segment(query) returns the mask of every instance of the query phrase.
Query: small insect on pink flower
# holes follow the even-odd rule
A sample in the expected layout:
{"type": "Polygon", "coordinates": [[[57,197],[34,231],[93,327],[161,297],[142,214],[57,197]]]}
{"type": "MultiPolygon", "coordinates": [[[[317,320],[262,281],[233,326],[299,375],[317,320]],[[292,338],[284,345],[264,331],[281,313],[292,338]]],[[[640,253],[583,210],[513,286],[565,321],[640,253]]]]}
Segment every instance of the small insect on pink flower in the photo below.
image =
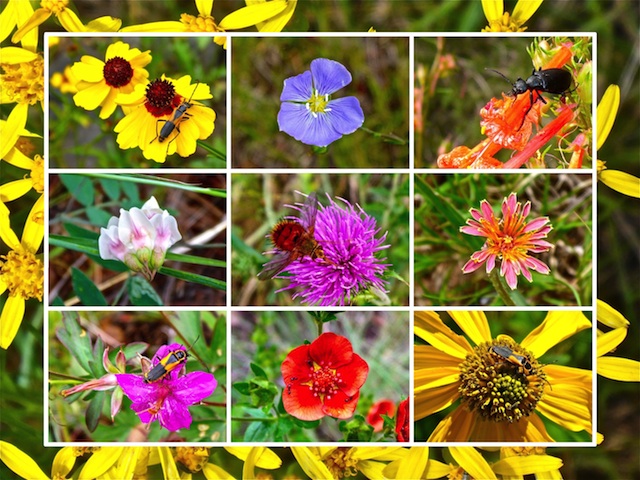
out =
{"type": "Polygon", "coordinates": [[[517,285],[517,276],[521,274],[531,283],[532,277],[530,269],[542,274],[547,274],[551,271],[546,264],[528,254],[532,253],[540,253],[548,251],[554,245],[544,240],[552,229],[548,217],[539,217],[527,223],[525,218],[530,214],[531,204],[530,200],[523,205],[518,201],[515,193],[511,193],[502,203],[502,219],[496,218],[490,205],[486,199],[481,201],[480,210],[474,209],[469,210],[473,218],[466,221],[467,225],[460,228],[461,232],[471,235],[486,237],[487,239],[481,250],[474,252],[469,260],[463,267],[463,273],[470,273],[478,269],[486,262],[486,273],[490,273],[496,265],[497,258],[501,261],[500,273],[506,280],[511,289],[515,289],[517,285]]]}

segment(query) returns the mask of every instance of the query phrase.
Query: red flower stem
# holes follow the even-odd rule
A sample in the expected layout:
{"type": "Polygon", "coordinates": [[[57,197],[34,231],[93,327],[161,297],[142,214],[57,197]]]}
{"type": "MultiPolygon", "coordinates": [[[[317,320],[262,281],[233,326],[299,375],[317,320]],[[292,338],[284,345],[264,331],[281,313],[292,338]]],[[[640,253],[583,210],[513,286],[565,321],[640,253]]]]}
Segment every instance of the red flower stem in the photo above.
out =
{"type": "Polygon", "coordinates": [[[515,155],[504,164],[504,168],[519,168],[533,156],[535,152],[545,145],[550,139],[568,123],[574,118],[574,112],[570,107],[566,106],[555,119],[542,129],[527,145],[522,151],[515,155]]]}

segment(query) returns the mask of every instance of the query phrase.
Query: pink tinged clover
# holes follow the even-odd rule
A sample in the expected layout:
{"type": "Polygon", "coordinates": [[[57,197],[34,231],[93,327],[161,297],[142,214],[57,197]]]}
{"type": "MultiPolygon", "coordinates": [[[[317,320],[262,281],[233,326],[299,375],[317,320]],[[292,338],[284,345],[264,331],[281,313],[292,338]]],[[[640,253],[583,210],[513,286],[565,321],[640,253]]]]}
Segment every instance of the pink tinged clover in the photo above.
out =
{"type": "Polygon", "coordinates": [[[471,208],[470,212],[473,218],[466,221],[467,225],[460,228],[461,232],[475,236],[487,237],[487,239],[481,250],[474,252],[469,260],[463,267],[463,273],[470,273],[478,269],[485,263],[487,275],[495,268],[497,259],[501,261],[500,272],[511,289],[515,289],[517,285],[517,276],[521,274],[531,283],[532,277],[530,269],[542,274],[547,274],[551,271],[546,264],[536,258],[529,256],[529,253],[540,253],[548,251],[554,245],[544,240],[552,229],[548,217],[539,217],[527,223],[525,218],[530,214],[531,202],[526,202],[524,207],[517,200],[515,193],[511,193],[502,203],[502,219],[497,219],[494,215],[492,208],[486,200],[481,201],[480,210],[471,208]]]}
{"type": "Polygon", "coordinates": [[[167,250],[175,243],[182,238],[178,230],[176,219],[165,210],[160,209],[156,199],[152,197],[140,208],[135,207],[127,211],[121,208],[119,217],[111,217],[106,228],[102,228],[98,242],[101,259],[110,260],[117,260],[126,264],[132,271],[142,273],[148,280],[152,280],[156,272],[163,264],[167,250]]]}
{"type": "Polygon", "coordinates": [[[310,71],[286,79],[280,99],[283,103],[277,117],[279,129],[305,144],[321,147],[325,147],[345,135],[355,132],[364,123],[364,115],[357,98],[351,96],[332,100],[330,95],[352,82],[352,77],[348,70],[339,62],[319,57],[311,62],[310,71]]]}
{"type": "MultiPolygon", "coordinates": [[[[337,203],[327,194],[330,203],[327,207],[320,205],[315,222],[314,237],[323,250],[326,260],[305,256],[286,266],[276,278],[285,278],[290,281],[289,285],[277,291],[296,290],[293,298],[300,296],[303,304],[323,306],[342,306],[352,304],[358,294],[368,289],[379,297],[386,292],[385,286],[387,282],[382,278],[389,264],[384,263],[386,258],[379,258],[377,253],[391,246],[385,243],[387,234],[380,235],[381,230],[377,226],[375,218],[369,215],[358,205],[352,205],[347,200],[337,197],[342,203],[337,203]]],[[[297,219],[308,231],[310,227],[306,204],[288,205],[301,212],[300,218],[291,217],[297,219]]]]}
{"type": "MultiPolygon", "coordinates": [[[[146,383],[143,376],[132,374],[116,374],[117,381],[124,393],[132,402],[131,408],[136,412],[142,423],[148,423],[158,420],[161,426],[170,431],[189,428],[192,422],[192,417],[187,407],[198,403],[212,394],[217,386],[217,381],[212,373],[198,371],[179,376],[184,368],[183,364],[170,372],[161,380],[150,383],[146,383]]],[[[160,347],[152,360],[152,366],[156,365],[172,351],[180,350],[187,351],[183,345],[175,343],[170,345],[160,347]]]]}

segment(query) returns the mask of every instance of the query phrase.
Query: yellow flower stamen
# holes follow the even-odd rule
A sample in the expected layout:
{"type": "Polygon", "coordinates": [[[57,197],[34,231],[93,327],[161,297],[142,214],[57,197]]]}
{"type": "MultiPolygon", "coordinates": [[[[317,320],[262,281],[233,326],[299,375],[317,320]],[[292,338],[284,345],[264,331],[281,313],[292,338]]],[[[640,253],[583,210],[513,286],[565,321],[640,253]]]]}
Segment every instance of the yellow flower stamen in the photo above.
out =
{"type": "Polygon", "coordinates": [[[4,74],[0,75],[0,89],[9,100],[10,103],[14,103],[34,105],[38,101],[42,102],[44,97],[44,62],[42,56],[38,56],[34,59],[27,62],[9,64],[4,62],[0,64],[4,71],[4,74]]]}
{"type": "Polygon", "coordinates": [[[68,6],[68,0],[44,0],[40,2],[40,7],[49,11],[55,15],[58,15],[64,11],[68,6]]]}
{"type": "Polygon", "coordinates": [[[185,30],[191,32],[223,32],[225,29],[220,28],[215,21],[215,18],[209,15],[201,15],[195,16],[184,13],[181,15],[180,22],[185,25],[185,30]]]}
{"type": "Polygon", "coordinates": [[[329,95],[320,95],[317,90],[314,89],[313,95],[311,97],[307,102],[307,108],[311,111],[314,116],[317,116],[317,113],[324,113],[330,110],[325,108],[329,101],[329,95]]]}
{"type": "Polygon", "coordinates": [[[458,390],[462,400],[471,411],[490,421],[499,422],[507,421],[513,423],[533,413],[544,392],[546,376],[542,368],[533,355],[506,336],[501,336],[493,341],[480,343],[460,366],[460,385],[458,390]],[[512,353],[506,356],[499,354],[501,349],[512,353]]]}
{"type": "Polygon", "coordinates": [[[177,447],[176,452],[175,461],[179,462],[192,472],[197,472],[203,469],[204,466],[208,463],[209,457],[209,449],[204,447],[177,447]]]}
{"type": "Polygon", "coordinates": [[[42,261],[35,256],[37,255],[25,250],[21,249],[9,251],[6,255],[0,255],[0,274],[9,291],[11,296],[27,299],[36,298],[42,302],[43,290],[44,266],[42,261]]]}
{"type": "Polygon", "coordinates": [[[357,476],[358,472],[356,466],[358,461],[351,456],[352,448],[340,447],[332,451],[329,456],[324,459],[324,463],[334,476],[332,478],[339,479],[357,476]]]}
{"type": "Polygon", "coordinates": [[[30,176],[33,184],[33,188],[39,193],[44,193],[44,184],[45,180],[44,173],[44,159],[39,155],[35,155],[34,162],[31,171],[30,176]]]}

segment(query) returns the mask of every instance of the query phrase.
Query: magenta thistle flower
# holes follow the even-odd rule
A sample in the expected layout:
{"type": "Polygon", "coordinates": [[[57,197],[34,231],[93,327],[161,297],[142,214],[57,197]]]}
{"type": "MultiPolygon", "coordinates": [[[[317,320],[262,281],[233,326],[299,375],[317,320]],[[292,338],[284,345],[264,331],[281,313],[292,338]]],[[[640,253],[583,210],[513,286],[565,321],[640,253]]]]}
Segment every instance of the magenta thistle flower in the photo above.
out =
{"type": "Polygon", "coordinates": [[[473,219],[467,219],[467,225],[460,228],[461,232],[471,235],[486,237],[487,239],[481,250],[473,253],[470,260],[466,263],[462,269],[464,273],[469,273],[479,269],[485,261],[487,274],[491,272],[495,266],[498,258],[501,262],[500,273],[506,280],[511,289],[515,289],[517,285],[517,276],[521,274],[532,283],[531,269],[542,274],[548,274],[550,270],[546,264],[536,258],[529,256],[529,253],[540,253],[548,251],[553,245],[544,239],[552,229],[548,217],[539,217],[527,223],[526,218],[530,212],[531,202],[527,201],[523,207],[517,200],[515,193],[511,193],[508,198],[504,199],[502,205],[503,218],[499,220],[494,216],[493,211],[487,200],[481,200],[481,210],[470,209],[473,219]]]}
{"type": "Polygon", "coordinates": [[[277,291],[296,290],[292,298],[301,297],[304,304],[324,306],[342,306],[351,304],[357,294],[366,289],[376,289],[386,293],[384,287],[387,282],[381,278],[388,264],[383,263],[386,258],[377,258],[376,253],[390,246],[384,245],[386,234],[376,238],[380,231],[376,226],[376,220],[365,213],[359,205],[352,206],[347,200],[337,197],[345,205],[339,205],[327,194],[330,205],[326,207],[320,205],[315,218],[315,227],[308,223],[314,221],[314,216],[308,214],[309,204],[286,205],[301,212],[301,217],[286,217],[298,221],[307,231],[311,230],[317,242],[323,250],[323,255],[306,255],[287,265],[276,278],[288,278],[291,284],[277,291]],[[280,275],[286,272],[287,276],[280,275]]]}
{"type": "MultiPolygon", "coordinates": [[[[183,428],[187,429],[191,424],[192,420],[188,407],[199,402],[213,393],[217,385],[214,375],[206,372],[193,372],[180,376],[181,372],[184,368],[184,362],[158,381],[147,383],[143,376],[131,374],[116,374],[117,381],[127,397],[132,401],[131,407],[143,423],[150,423],[158,419],[161,426],[170,431],[176,431],[183,428]]],[[[152,366],[156,365],[171,352],[178,350],[187,351],[183,345],[175,343],[170,345],[160,347],[152,360],[152,366]]]]}

